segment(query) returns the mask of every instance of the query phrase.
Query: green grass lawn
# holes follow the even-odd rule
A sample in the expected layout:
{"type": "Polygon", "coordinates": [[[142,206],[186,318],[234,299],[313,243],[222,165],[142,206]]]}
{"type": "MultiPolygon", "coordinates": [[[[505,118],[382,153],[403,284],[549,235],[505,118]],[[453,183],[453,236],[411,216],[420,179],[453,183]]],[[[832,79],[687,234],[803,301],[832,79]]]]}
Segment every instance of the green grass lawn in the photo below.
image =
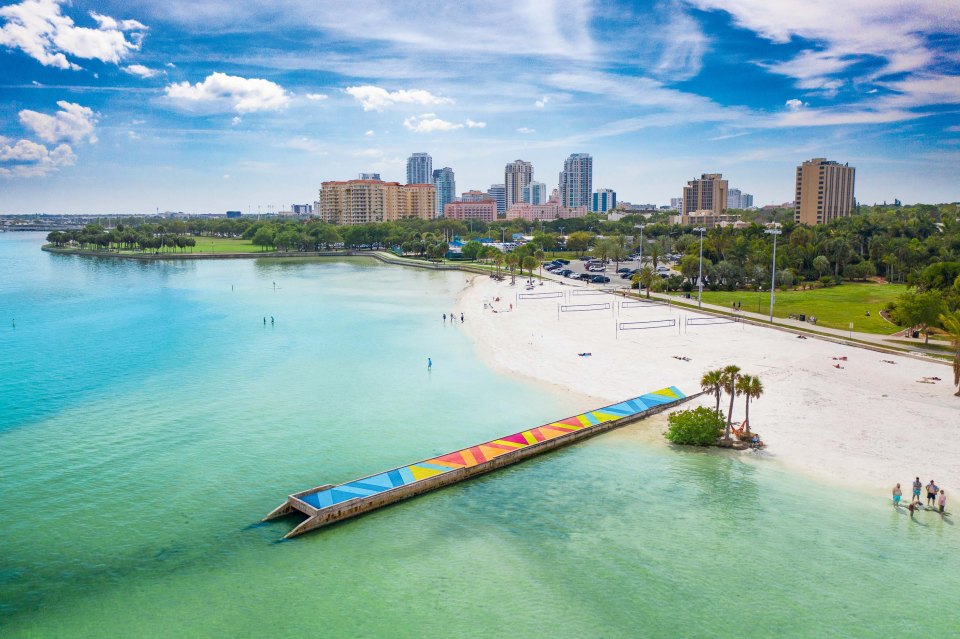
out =
{"type": "MultiPolygon", "coordinates": [[[[774,316],[785,318],[792,314],[802,314],[816,317],[818,326],[847,330],[852,321],[854,331],[879,334],[892,334],[898,329],[882,318],[879,313],[888,303],[906,291],[906,286],[897,284],[846,283],[839,286],[803,291],[776,291],[774,316]],[[868,310],[871,317],[865,316],[868,310]]],[[[742,291],[703,291],[703,301],[730,308],[734,301],[740,301],[743,310],[768,314],[770,299],[768,292],[761,293],[742,291]]],[[[695,290],[690,297],[695,298],[695,290]]]]}
{"type": "MultiPolygon", "coordinates": [[[[196,246],[191,250],[195,253],[238,253],[261,252],[262,248],[252,244],[250,240],[213,237],[204,237],[192,237],[196,242],[196,246]]],[[[191,252],[188,248],[186,252],[191,252]]]]}

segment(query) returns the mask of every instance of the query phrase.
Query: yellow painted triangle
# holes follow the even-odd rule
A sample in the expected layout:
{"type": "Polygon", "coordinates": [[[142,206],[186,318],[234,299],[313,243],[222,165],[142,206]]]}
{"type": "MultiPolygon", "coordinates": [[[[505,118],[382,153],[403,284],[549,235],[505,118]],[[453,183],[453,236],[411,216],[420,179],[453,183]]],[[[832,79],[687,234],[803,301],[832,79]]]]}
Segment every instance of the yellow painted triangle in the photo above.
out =
{"type": "Polygon", "coordinates": [[[409,467],[414,479],[418,481],[430,477],[443,473],[444,471],[436,469],[417,466],[415,465],[409,467]]]}
{"type": "Polygon", "coordinates": [[[678,398],[677,397],[676,393],[669,388],[665,388],[652,393],[652,394],[665,396],[674,398],[678,398]]]}
{"type": "Polygon", "coordinates": [[[592,415],[602,422],[609,421],[621,418],[624,416],[610,413],[605,413],[597,411],[593,411],[592,415]]]}
{"type": "Polygon", "coordinates": [[[525,431],[521,433],[525,440],[530,444],[534,444],[538,442],[537,438],[529,431],[525,431]]]}
{"type": "Polygon", "coordinates": [[[516,442],[501,440],[495,440],[492,442],[501,446],[507,446],[513,448],[521,448],[526,445],[516,442]]]}

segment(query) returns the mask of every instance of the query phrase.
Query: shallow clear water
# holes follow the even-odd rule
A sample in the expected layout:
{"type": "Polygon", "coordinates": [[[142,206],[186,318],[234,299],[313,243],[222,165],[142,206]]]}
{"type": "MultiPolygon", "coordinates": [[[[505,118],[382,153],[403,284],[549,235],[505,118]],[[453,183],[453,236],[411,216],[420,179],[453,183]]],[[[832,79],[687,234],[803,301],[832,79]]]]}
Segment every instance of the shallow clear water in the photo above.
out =
{"type": "Polygon", "coordinates": [[[250,260],[145,264],[50,255],[39,251],[42,234],[6,233],[0,241],[0,636],[283,636],[304,633],[341,637],[482,636],[617,637],[656,636],[948,636],[960,630],[960,535],[952,522],[924,512],[913,521],[880,502],[818,485],[773,467],[709,453],[669,450],[632,427],[287,542],[276,543],[294,522],[254,524],[289,492],[358,477],[591,408],[545,388],[496,375],[480,364],[462,330],[443,325],[440,315],[453,310],[464,275],[391,268],[366,260],[305,262],[250,260]]]}

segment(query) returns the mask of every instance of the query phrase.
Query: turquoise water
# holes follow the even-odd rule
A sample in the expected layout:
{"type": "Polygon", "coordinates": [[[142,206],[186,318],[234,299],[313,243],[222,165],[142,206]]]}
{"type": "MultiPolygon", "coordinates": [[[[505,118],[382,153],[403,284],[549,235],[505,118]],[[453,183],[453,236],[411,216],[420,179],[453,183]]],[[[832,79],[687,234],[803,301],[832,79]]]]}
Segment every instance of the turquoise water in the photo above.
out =
{"type": "Polygon", "coordinates": [[[332,637],[487,636],[501,637],[774,636],[950,636],[960,631],[960,535],[952,522],[924,512],[912,520],[869,498],[821,486],[764,464],[652,444],[633,427],[288,542],[276,543],[294,522],[255,523],[289,493],[321,483],[336,483],[588,409],[568,396],[494,374],[479,363],[462,331],[442,323],[465,276],[386,267],[369,260],[306,262],[250,260],[145,264],[50,255],[39,251],[42,234],[0,233],[0,635],[6,637],[77,637],[286,636],[303,633],[332,637]]]}

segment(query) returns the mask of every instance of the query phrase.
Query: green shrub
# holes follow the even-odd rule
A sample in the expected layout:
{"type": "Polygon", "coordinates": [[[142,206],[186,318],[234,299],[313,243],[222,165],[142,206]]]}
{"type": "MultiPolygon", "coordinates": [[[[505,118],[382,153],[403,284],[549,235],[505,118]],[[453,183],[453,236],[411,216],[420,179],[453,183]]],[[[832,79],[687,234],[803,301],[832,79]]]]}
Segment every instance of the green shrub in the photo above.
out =
{"type": "Polygon", "coordinates": [[[704,446],[714,445],[723,433],[725,424],[723,418],[710,408],[700,407],[695,409],[676,412],[669,416],[669,426],[665,436],[672,443],[685,445],[704,446]]]}

